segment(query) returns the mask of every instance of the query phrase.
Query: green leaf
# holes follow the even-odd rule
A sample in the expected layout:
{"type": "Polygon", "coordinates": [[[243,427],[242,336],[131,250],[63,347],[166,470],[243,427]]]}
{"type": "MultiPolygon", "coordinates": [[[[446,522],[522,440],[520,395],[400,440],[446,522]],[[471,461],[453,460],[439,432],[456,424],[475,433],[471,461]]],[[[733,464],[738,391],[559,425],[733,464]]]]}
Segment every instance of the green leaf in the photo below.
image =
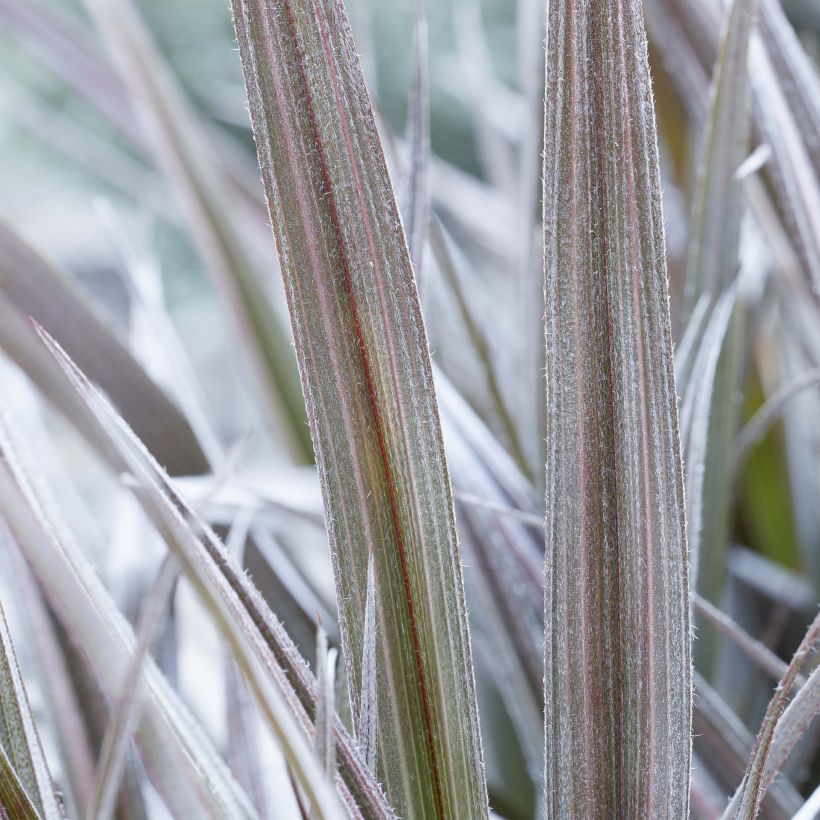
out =
{"type": "Polygon", "coordinates": [[[582,3],[560,0],[548,4],[544,197],[548,441],[546,511],[546,808],[548,817],[688,816],[691,697],[689,606],[683,488],[671,341],[661,197],[653,102],[640,4],[621,0],[582,3]]]}
{"type": "Polygon", "coordinates": [[[415,817],[485,817],[487,804],[468,629],[449,481],[443,452],[428,350],[410,261],[370,104],[344,11],[340,0],[234,0],[233,9],[257,148],[282,268],[324,496],[336,577],[343,645],[354,716],[360,713],[368,556],[373,554],[379,631],[378,708],[379,775],[398,814],[415,817]]]}
{"type": "MultiPolygon", "coordinates": [[[[681,415],[683,454],[687,468],[686,495],[692,587],[717,604],[722,594],[732,492],[732,446],[740,414],[736,399],[740,381],[745,322],[745,306],[735,302],[741,222],[744,206],[743,190],[738,171],[749,153],[751,121],[751,87],[748,68],[750,44],[756,19],[756,0],[734,0],[725,18],[711,88],[705,139],[699,165],[699,179],[692,214],[686,273],[687,303],[690,309],[700,300],[706,300],[704,320],[706,324],[696,356],[692,360],[692,373],[684,389],[681,415]]],[[[714,659],[715,635],[710,626],[703,630],[695,649],[702,668],[709,676],[714,659]]]]}
{"type": "Polygon", "coordinates": [[[22,820],[39,820],[39,815],[18,777],[17,773],[8,758],[4,750],[0,747],[0,809],[6,817],[13,817],[22,820]],[[11,811],[11,815],[6,814],[11,811]]]}
{"type": "Polygon", "coordinates": [[[12,816],[23,818],[41,818],[45,820],[58,820],[65,816],[56,794],[41,745],[16,657],[4,611],[0,605],[0,751],[2,755],[0,762],[0,807],[20,813],[12,816]]]}
{"type": "Polygon", "coordinates": [[[739,237],[743,203],[741,185],[737,172],[749,152],[751,95],[748,66],[749,45],[755,22],[757,0],[734,0],[725,21],[712,81],[710,107],[704,144],[698,167],[699,177],[691,221],[686,278],[687,303],[689,311],[704,292],[715,297],[726,289],[737,271],[739,237]]]}

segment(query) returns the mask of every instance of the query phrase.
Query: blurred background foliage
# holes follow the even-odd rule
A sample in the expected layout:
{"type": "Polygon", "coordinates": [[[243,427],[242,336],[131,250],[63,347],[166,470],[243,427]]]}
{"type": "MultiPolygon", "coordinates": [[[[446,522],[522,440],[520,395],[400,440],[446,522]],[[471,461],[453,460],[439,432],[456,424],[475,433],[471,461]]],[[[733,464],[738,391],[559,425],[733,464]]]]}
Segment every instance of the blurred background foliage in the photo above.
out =
{"type": "MultiPolygon", "coordinates": [[[[292,460],[276,431],[269,428],[238,361],[229,318],[192,242],[175,198],[150,159],[124,91],[81,5],[69,0],[0,0],[0,216],[89,290],[156,380],[173,384],[167,367],[153,365],[162,347],[133,309],[133,271],[145,267],[161,284],[159,298],[196,373],[216,435],[227,450],[235,449],[243,473],[273,487],[287,505],[307,508],[311,517],[280,514],[267,522],[291,564],[304,573],[334,641],[334,594],[313,473],[292,460]],[[41,28],[67,33],[121,120],[103,116],[53,60],[41,28]]],[[[543,481],[542,325],[539,181],[543,82],[543,4],[533,0],[439,0],[428,4],[432,211],[444,230],[437,253],[431,243],[419,281],[433,356],[466,399],[531,479],[531,498],[541,497],[543,481]],[[514,422],[511,430],[486,379],[489,370],[514,422]]],[[[795,395],[739,467],[733,482],[725,571],[713,600],[782,659],[790,657],[816,610],[820,577],[820,393],[816,385],[795,395]]],[[[64,504],[70,505],[73,525],[118,603],[131,618],[164,553],[124,491],[104,479],[102,467],[58,414],[42,406],[21,374],[4,357],[0,374],[3,396],[64,504]],[[134,532],[145,536],[135,551],[134,532]]],[[[140,0],[138,5],[164,55],[217,146],[260,189],[233,28],[225,0],[140,0]]],[[[683,281],[702,124],[683,98],[657,28],[649,27],[660,141],[674,336],[683,337],[683,281]]],[[[347,0],[347,5],[399,193],[407,167],[403,143],[414,64],[414,0],[347,0]]],[[[789,287],[760,277],[743,346],[740,389],[731,396],[742,426],[786,383],[818,364],[820,320],[815,312],[810,333],[791,321],[789,287]]],[[[506,817],[531,816],[538,798],[498,685],[479,688],[494,804],[506,817]]],[[[190,593],[179,605],[178,633],[173,641],[184,657],[164,665],[211,734],[221,737],[224,684],[204,693],[196,677],[219,647],[214,630],[183,611],[199,607],[190,593]]],[[[725,637],[711,682],[753,732],[768,703],[772,682],[725,637]]],[[[811,0],[783,0],[783,7],[814,67],[820,58],[820,4],[811,0]]],[[[789,776],[805,795],[820,781],[816,726],[789,776]]],[[[270,568],[270,555],[251,550],[245,561],[266,596],[275,596],[282,577],[270,568]]],[[[780,263],[746,225],[743,251],[749,267],[776,269],[780,263]]],[[[305,656],[313,657],[313,618],[279,613],[305,656]]],[[[272,274],[265,283],[277,311],[284,316],[272,237],[260,257],[272,274]]],[[[227,532],[233,520],[218,509],[211,520],[227,532]]],[[[206,492],[192,479],[191,493],[206,492]]],[[[736,781],[719,784],[730,794],[736,781]]]]}

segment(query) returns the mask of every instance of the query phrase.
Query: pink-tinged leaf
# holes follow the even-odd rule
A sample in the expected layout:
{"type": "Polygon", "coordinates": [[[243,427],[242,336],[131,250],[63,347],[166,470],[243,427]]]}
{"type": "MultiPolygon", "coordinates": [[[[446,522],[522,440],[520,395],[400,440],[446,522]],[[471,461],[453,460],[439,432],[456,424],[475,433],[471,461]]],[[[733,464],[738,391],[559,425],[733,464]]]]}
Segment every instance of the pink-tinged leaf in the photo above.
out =
{"type": "Polygon", "coordinates": [[[45,820],[62,820],[64,813],[51,778],[18,663],[4,611],[0,605],[0,807],[17,812],[21,818],[41,818],[45,820]]]}
{"type": "MultiPolygon", "coordinates": [[[[755,820],[766,787],[777,772],[771,770],[767,771],[767,765],[784,711],[792,694],[797,679],[820,641],[820,613],[809,628],[794,655],[786,671],[780,680],[764,716],[753,753],[743,780],[723,814],[723,820],[755,820]]],[[[817,686],[816,678],[812,683],[817,686]]],[[[782,764],[779,755],[777,760],[782,764]]]]}
{"type": "Polygon", "coordinates": [[[363,765],[337,717],[333,724],[340,749],[340,766],[335,776],[335,792],[307,743],[313,732],[311,716],[316,714],[317,686],[284,629],[241,568],[214,533],[193,511],[164,471],[102,395],[93,386],[59,346],[39,327],[41,338],[83,400],[99,434],[106,438],[122,459],[143,510],[181,562],[181,566],[205,602],[244,673],[259,706],[281,746],[289,766],[314,812],[329,819],[341,813],[340,796],[350,815],[380,818],[393,816],[379,788],[363,765]]]}
{"type": "Polygon", "coordinates": [[[805,736],[820,712],[820,665],[818,665],[790,702],[782,714],[777,724],[764,771],[764,788],[769,789],[773,783],[779,783],[775,779],[798,742],[805,736]]]}
{"type": "Polygon", "coordinates": [[[548,817],[687,816],[689,793],[691,697],[689,603],[683,487],[671,342],[656,133],[641,4],[638,0],[555,0],[548,11],[544,193],[547,384],[546,599],[546,805],[548,817]]]}
{"type": "Polygon", "coordinates": [[[449,480],[444,457],[427,343],[406,243],[355,48],[340,0],[234,0],[233,9],[256,143],[282,269],[322,485],[335,570],[342,639],[354,715],[361,713],[368,559],[373,556],[378,631],[377,690],[378,775],[399,815],[415,817],[482,817],[488,813],[467,620],[449,480]]]}
{"type": "MultiPolygon", "coordinates": [[[[737,784],[742,780],[749,757],[754,744],[754,736],[744,723],[696,671],[694,677],[694,705],[693,720],[694,752],[704,762],[708,762],[711,775],[718,780],[722,793],[718,811],[712,815],[712,820],[720,816],[737,784]]],[[[766,796],[763,806],[767,816],[775,820],[789,820],[800,805],[800,795],[787,779],[779,779],[766,796]]]]}

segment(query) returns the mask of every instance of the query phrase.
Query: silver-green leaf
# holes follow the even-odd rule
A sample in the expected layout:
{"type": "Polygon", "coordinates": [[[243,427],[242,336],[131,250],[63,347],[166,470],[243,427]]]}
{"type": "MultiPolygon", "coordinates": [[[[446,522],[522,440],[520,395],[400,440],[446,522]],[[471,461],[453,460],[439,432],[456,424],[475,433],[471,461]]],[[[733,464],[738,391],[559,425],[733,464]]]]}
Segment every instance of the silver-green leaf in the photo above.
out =
{"type": "Polygon", "coordinates": [[[687,817],[689,793],[691,690],[689,606],[683,488],[671,340],[655,121],[641,4],[638,0],[552,0],[548,10],[544,190],[548,450],[546,508],[546,812],[548,817],[687,817]]]}

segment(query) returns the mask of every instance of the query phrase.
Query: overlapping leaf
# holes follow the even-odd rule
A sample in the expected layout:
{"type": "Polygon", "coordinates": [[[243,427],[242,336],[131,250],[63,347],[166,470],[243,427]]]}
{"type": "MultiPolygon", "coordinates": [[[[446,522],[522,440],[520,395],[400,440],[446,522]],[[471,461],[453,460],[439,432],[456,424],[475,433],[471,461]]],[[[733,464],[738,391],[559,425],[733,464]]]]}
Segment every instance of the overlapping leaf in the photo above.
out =
{"type": "Polygon", "coordinates": [[[98,316],[76,286],[57,271],[7,225],[0,221],[0,346],[27,374],[43,393],[109,458],[116,458],[89,426],[82,404],[57,364],[39,340],[29,319],[33,319],[55,337],[95,382],[103,385],[110,399],[171,473],[186,475],[201,474],[209,469],[207,460],[187,421],[177,408],[151,380],[115,335],[98,316]]]}

